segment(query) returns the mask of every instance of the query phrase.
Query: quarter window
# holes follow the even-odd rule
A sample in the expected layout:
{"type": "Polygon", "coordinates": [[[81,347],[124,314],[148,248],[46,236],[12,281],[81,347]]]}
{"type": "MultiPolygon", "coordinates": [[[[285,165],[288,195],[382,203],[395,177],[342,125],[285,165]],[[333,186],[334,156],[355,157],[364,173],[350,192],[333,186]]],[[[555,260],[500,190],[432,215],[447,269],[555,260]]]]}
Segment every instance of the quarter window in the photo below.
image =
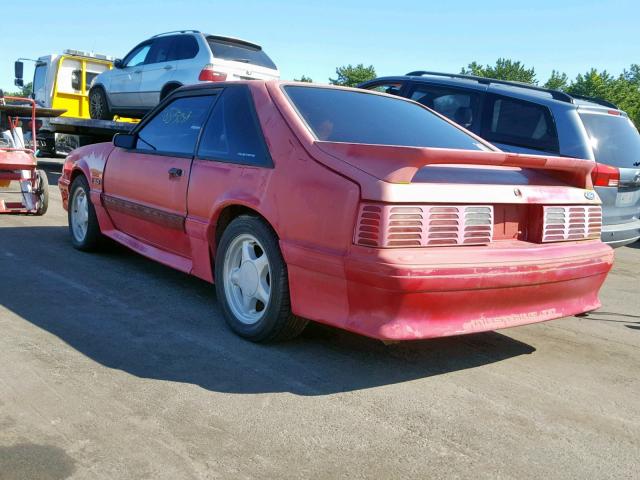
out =
{"type": "Polygon", "coordinates": [[[193,156],[197,139],[213,98],[210,94],[205,96],[180,97],[171,102],[142,127],[138,134],[136,149],[156,153],[170,154],[178,156],[193,156]]]}
{"type": "Polygon", "coordinates": [[[477,122],[479,116],[481,97],[479,93],[454,89],[424,85],[418,85],[414,90],[410,98],[434,110],[467,129],[472,129],[477,122]]]}
{"type": "Polygon", "coordinates": [[[216,104],[203,132],[198,151],[198,157],[233,163],[268,166],[272,163],[256,117],[250,93],[246,87],[228,87],[216,104]]]}
{"type": "Polygon", "coordinates": [[[483,126],[482,136],[488,140],[499,143],[538,150],[554,152],[559,152],[559,146],[556,128],[551,113],[547,107],[530,102],[496,95],[489,95],[483,126]]]}

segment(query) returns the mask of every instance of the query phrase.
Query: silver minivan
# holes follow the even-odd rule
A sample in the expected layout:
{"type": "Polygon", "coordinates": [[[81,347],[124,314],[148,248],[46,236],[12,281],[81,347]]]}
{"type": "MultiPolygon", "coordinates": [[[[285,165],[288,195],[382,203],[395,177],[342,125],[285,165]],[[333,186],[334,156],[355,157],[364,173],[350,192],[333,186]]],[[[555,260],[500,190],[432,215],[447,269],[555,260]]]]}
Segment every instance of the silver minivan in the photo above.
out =
{"type": "Polygon", "coordinates": [[[89,93],[90,117],[96,119],[112,119],[114,115],[133,117],[141,116],[154,107],[171,92],[182,85],[211,81],[258,79],[278,79],[280,75],[276,66],[260,46],[240,39],[206,34],[193,30],[184,30],[156,35],[133,48],[125,57],[114,62],[114,68],[102,73],[93,80],[89,93]]]}

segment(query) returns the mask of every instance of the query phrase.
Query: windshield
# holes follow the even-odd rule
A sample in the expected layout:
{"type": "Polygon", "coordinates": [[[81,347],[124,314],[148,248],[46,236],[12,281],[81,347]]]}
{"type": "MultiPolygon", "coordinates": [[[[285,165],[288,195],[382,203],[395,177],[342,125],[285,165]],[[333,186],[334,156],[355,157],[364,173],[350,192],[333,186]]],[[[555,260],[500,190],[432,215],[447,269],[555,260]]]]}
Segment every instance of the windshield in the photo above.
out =
{"type": "Polygon", "coordinates": [[[440,118],[422,106],[402,99],[363,92],[335,89],[298,86],[286,86],[285,90],[295,107],[318,139],[325,141],[384,145],[445,148],[472,150],[488,150],[490,149],[462,130],[440,118]]]}
{"type": "Polygon", "coordinates": [[[271,69],[278,69],[273,62],[261,49],[243,43],[209,37],[207,41],[215,58],[232,61],[236,61],[253,65],[264,67],[271,69]]]}
{"type": "Polygon", "coordinates": [[[595,158],[597,162],[617,167],[628,168],[640,166],[640,134],[631,121],[625,116],[607,114],[579,113],[589,135],[595,158]]]}
{"type": "Polygon", "coordinates": [[[32,88],[34,95],[35,100],[41,105],[45,105],[46,92],[45,85],[45,80],[47,68],[47,65],[39,65],[35,67],[33,83],[32,88]]]}

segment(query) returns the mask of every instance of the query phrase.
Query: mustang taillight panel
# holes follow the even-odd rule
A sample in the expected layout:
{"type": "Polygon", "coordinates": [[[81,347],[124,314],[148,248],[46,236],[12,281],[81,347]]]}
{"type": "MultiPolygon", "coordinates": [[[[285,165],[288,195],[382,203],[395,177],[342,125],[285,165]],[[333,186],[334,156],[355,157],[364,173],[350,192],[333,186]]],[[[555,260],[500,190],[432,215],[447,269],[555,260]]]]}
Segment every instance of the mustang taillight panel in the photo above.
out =
{"type": "Polygon", "coordinates": [[[601,234],[602,222],[602,212],[600,206],[543,206],[543,220],[541,241],[544,243],[548,242],[569,241],[591,239],[599,238],[601,234]]]}
{"type": "Polygon", "coordinates": [[[362,204],[360,208],[354,241],[357,245],[382,248],[390,248],[465,245],[481,245],[491,243],[493,236],[493,207],[486,205],[398,205],[362,204]]]}

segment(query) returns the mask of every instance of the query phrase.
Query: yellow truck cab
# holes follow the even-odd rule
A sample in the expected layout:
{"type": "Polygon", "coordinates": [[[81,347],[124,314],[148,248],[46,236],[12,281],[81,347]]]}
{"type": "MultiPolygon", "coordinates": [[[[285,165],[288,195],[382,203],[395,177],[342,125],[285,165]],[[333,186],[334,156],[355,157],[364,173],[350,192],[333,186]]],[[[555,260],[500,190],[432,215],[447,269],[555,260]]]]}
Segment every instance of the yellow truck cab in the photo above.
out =
{"type": "MultiPolygon", "coordinates": [[[[57,119],[39,119],[37,123],[40,151],[39,156],[65,155],[75,148],[87,144],[108,140],[117,132],[129,130],[137,120],[115,118],[116,121],[96,121],[90,119],[88,93],[93,79],[103,72],[112,68],[114,59],[109,56],[73,50],[66,50],[61,54],[52,54],[39,57],[35,62],[32,97],[40,107],[67,110],[57,119]]],[[[15,85],[24,86],[22,58],[15,62],[15,85]]]]}
{"type": "Polygon", "coordinates": [[[41,106],[56,109],[63,109],[67,111],[61,116],[76,118],[89,118],[88,91],[92,80],[101,73],[112,68],[114,59],[105,55],[92,54],[73,50],[65,50],[61,55],[56,54],[40,57],[36,62],[33,80],[33,92],[34,100],[41,106]]]}

